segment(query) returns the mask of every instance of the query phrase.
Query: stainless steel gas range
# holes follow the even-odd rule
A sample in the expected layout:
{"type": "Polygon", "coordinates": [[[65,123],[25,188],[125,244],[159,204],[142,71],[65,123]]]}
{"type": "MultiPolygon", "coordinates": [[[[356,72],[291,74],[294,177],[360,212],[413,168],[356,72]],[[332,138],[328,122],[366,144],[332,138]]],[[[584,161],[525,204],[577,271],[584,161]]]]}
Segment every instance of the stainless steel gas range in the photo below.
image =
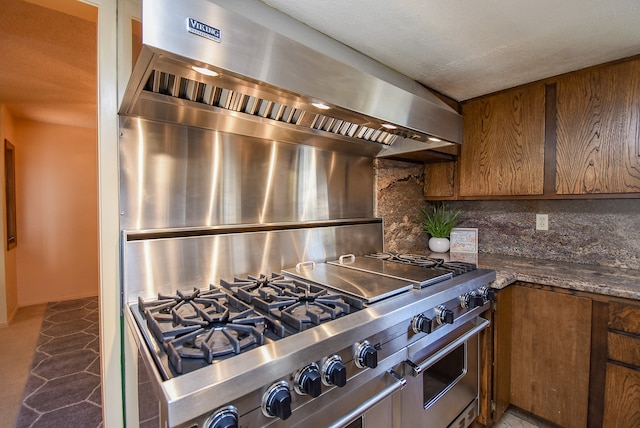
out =
{"type": "Polygon", "coordinates": [[[459,143],[462,117],[422,86],[347,48],[300,25],[292,25],[276,12],[240,14],[228,8],[267,7],[260,2],[143,0],[143,47],[121,102],[119,147],[122,279],[122,311],[124,322],[124,373],[127,425],[201,428],[319,426],[346,427],[429,427],[466,426],[474,419],[478,408],[478,335],[489,323],[479,315],[488,308],[495,272],[421,256],[384,253],[384,219],[376,218],[374,158],[459,143]],[[140,414],[144,402],[157,410],[157,419],[140,414]],[[148,383],[138,384],[138,374],[148,374],[148,383]]]}
{"type": "Polygon", "coordinates": [[[388,427],[444,426],[456,421],[457,426],[468,426],[478,414],[478,333],[489,325],[481,316],[492,296],[487,286],[496,274],[459,261],[450,263],[421,256],[400,256],[386,253],[363,256],[346,255],[326,263],[302,262],[277,274],[238,277],[201,287],[193,287],[130,303],[126,317],[137,334],[144,361],[153,378],[154,392],[160,399],[162,426],[221,428],[283,426],[388,427]]]}

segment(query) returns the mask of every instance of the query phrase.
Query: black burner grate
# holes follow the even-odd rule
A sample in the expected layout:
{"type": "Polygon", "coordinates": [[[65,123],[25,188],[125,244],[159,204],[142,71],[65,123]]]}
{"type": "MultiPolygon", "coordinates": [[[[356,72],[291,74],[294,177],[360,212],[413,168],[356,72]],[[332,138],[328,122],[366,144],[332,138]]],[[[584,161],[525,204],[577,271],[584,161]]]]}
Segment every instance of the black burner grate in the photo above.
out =
{"type": "Polygon", "coordinates": [[[221,287],[211,285],[208,290],[195,289],[178,291],[173,295],[159,294],[157,299],[148,301],[139,298],[138,309],[152,336],[161,347],[150,344],[150,349],[158,349],[157,361],[168,361],[167,371],[181,374],[260,346],[269,341],[274,341],[348,314],[355,310],[343,296],[316,285],[273,274],[271,276],[261,275],[257,277],[236,278],[231,282],[220,280],[221,287]]]}
{"type": "Polygon", "coordinates": [[[239,354],[244,350],[251,349],[264,343],[264,337],[262,333],[252,326],[230,324],[209,329],[201,329],[179,337],[167,343],[167,353],[173,366],[178,373],[183,373],[183,359],[203,359],[210,364],[217,358],[239,354]]]}

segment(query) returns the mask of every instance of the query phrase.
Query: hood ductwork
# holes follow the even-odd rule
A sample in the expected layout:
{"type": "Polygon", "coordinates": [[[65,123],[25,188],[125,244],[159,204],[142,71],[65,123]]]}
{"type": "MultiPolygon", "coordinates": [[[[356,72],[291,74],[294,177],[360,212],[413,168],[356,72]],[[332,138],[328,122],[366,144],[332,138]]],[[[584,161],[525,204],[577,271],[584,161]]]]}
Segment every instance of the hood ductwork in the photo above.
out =
{"type": "Polygon", "coordinates": [[[143,47],[124,95],[120,114],[287,142],[321,146],[330,149],[375,156],[389,156],[410,151],[420,151],[461,142],[461,116],[421,86],[419,91],[408,90],[333,58],[206,0],[144,0],[143,5],[143,47]]]}

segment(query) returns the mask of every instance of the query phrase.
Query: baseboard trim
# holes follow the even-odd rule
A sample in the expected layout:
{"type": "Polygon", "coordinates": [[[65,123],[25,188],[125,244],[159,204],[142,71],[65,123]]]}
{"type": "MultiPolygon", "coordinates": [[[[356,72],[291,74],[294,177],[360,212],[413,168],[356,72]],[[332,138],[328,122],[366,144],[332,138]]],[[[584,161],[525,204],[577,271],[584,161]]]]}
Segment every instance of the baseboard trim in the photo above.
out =
{"type": "Polygon", "coordinates": [[[23,307],[36,305],[41,304],[54,302],[58,302],[82,299],[87,298],[99,297],[99,294],[95,292],[89,293],[84,293],[76,295],[70,296],[55,297],[51,299],[41,300],[27,301],[23,301],[19,302],[19,307],[23,307]]]}
{"type": "Polygon", "coordinates": [[[16,306],[15,308],[9,316],[8,319],[7,323],[10,324],[15,318],[18,312],[19,308],[19,306],[16,306]]]}
{"type": "Polygon", "coordinates": [[[19,307],[16,307],[8,317],[6,322],[0,322],[0,328],[8,328],[15,318],[19,309],[19,307]]]}

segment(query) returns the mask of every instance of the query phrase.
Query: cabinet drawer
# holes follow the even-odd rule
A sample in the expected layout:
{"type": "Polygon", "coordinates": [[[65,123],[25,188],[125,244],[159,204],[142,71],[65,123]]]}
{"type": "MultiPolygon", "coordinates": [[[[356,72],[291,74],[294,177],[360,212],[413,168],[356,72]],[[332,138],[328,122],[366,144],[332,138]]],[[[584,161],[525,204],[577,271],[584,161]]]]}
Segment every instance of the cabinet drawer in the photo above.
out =
{"type": "Polygon", "coordinates": [[[636,337],[624,334],[609,332],[608,335],[608,355],[609,359],[635,366],[640,368],[640,337],[636,337]]]}
{"type": "Polygon", "coordinates": [[[617,303],[609,303],[609,328],[612,329],[629,333],[640,335],[640,307],[625,305],[617,303]]]}
{"type": "Polygon", "coordinates": [[[609,363],[608,362],[606,370],[606,377],[604,419],[603,428],[637,427],[640,420],[640,407],[637,405],[640,400],[640,371],[635,370],[609,363]]]}

